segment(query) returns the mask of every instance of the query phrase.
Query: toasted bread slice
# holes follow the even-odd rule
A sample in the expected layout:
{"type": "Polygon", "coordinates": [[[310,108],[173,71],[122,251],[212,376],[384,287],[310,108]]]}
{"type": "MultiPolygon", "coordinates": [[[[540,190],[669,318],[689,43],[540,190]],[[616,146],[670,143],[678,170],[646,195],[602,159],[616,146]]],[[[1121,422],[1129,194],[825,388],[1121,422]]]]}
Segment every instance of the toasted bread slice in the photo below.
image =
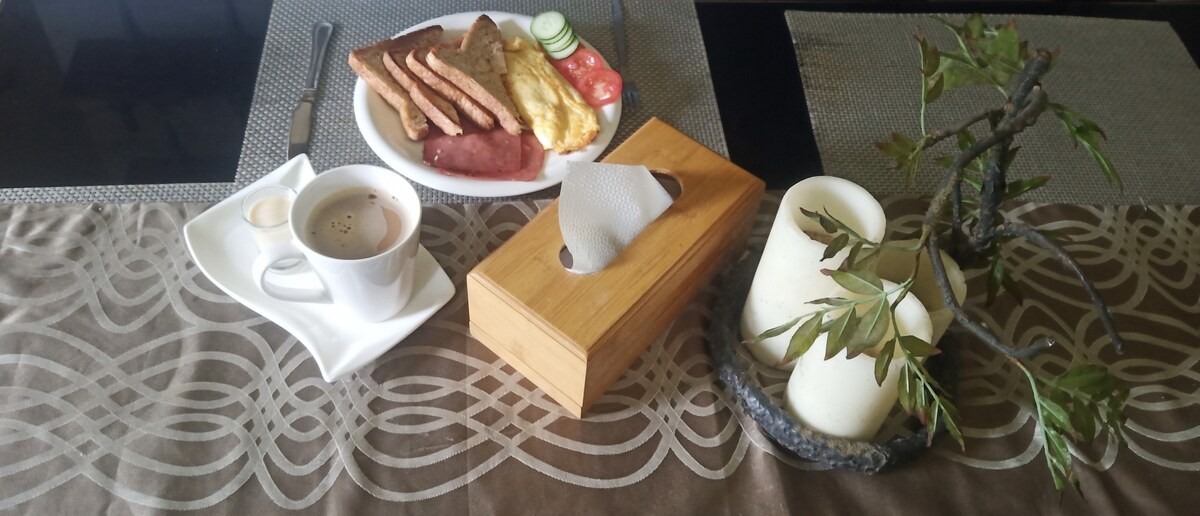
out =
{"type": "Polygon", "coordinates": [[[495,120],[486,110],[460,89],[447,81],[429,68],[426,61],[430,48],[421,48],[408,53],[405,57],[405,62],[409,70],[426,85],[454,104],[463,115],[477,126],[483,129],[491,129],[495,124],[495,120]]]}
{"type": "Polygon", "coordinates": [[[428,54],[428,63],[433,70],[458,87],[491,112],[505,131],[511,134],[519,134],[522,128],[518,112],[507,91],[502,76],[508,72],[504,57],[500,30],[488,15],[481,15],[472,25],[458,48],[435,48],[428,54]]]}
{"type": "Polygon", "coordinates": [[[399,113],[402,125],[407,137],[415,141],[423,139],[428,133],[428,119],[405,89],[393,78],[383,62],[383,57],[389,48],[401,45],[417,48],[436,44],[442,33],[442,27],[432,26],[411,33],[353,50],[350,54],[348,60],[351,67],[371,88],[384,98],[399,113]]]}
{"type": "Polygon", "coordinates": [[[430,121],[448,135],[457,135],[462,134],[462,129],[457,111],[452,104],[432,90],[422,82],[412,75],[404,61],[404,56],[412,50],[408,48],[402,48],[398,51],[389,51],[384,53],[382,57],[385,66],[394,79],[406,90],[414,102],[430,121]]]}

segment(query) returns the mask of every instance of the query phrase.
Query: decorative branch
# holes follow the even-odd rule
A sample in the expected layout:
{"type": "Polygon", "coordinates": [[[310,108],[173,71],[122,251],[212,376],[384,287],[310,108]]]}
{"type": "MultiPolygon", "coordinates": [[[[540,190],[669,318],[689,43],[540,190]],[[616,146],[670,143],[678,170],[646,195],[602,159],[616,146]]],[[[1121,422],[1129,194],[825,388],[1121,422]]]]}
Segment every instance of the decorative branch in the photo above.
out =
{"type": "MultiPolygon", "coordinates": [[[[959,50],[941,50],[918,33],[917,39],[922,77],[920,128],[924,134],[926,108],[948,91],[965,86],[995,87],[1006,99],[1001,108],[978,113],[954,125],[913,138],[893,132],[890,141],[875,144],[910,184],[922,168],[924,152],[949,136],[958,135],[958,154],[936,160],[946,169],[925,212],[916,249],[926,250],[945,305],[962,326],[986,345],[1025,371],[1031,383],[1050,472],[1057,488],[1077,484],[1065,438],[1093,438],[1097,424],[1120,437],[1126,393],[1105,369],[1089,364],[1074,366],[1055,379],[1036,374],[1023,361],[1055,345],[1053,340],[1044,336],[1021,348],[1002,342],[991,330],[969,318],[955,298],[941,254],[943,247],[965,268],[989,267],[987,299],[989,304],[1002,288],[1021,302],[1018,286],[1004,267],[1001,245],[1009,239],[1024,238],[1054,254],[1083,284],[1116,350],[1121,353],[1125,345],[1115,330],[1111,315],[1092,285],[1071,257],[1048,236],[1022,223],[1005,221],[1000,204],[1047,183],[1048,175],[1008,182],[1008,169],[1015,156],[1014,137],[1036,122],[1047,109],[1060,119],[1068,137],[1096,161],[1107,178],[1118,186],[1122,184],[1114,166],[1098,146],[1106,134],[1094,121],[1066,106],[1051,103],[1039,80],[1049,69],[1058,51],[1032,50],[1018,37],[1015,21],[990,27],[980,15],[970,15],[961,26],[937,16],[933,18],[954,33],[959,50]],[[977,141],[969,128],[986,119],[991,133],[977,141]],[[975,187],[964,192],[964,181],[975,187]],[[983,176],[979,182],[968,171],[983,176]]],[[[901,406],[921,418],[916,397],[906,400],[902,391],[901,406]]],[[[941,396],[934,390],[928,390],[935,399],[941,396]]]]}
{"type": "Polygon", "coordinates": [[[962,132],[978,122],[985,120],[998,120],[1004,113],[1004,109],[994,109],[996,110],[985,111],[964,120],[953,126],[933,131],[926,135],[923,144],[923,149],[928,148],[948,137],[956,135],[962,132]]]}
{"type": "Polygon", "coordinates": [[[944,305],[951,311],[958,322],[992,349],[1006,356],[1023,359],[1027,359],[1053,346],[1054,340],[1047,338],[1038,339],[1025,348],[1014,348],[1003,343],[989,330],[968,317],[954,296],[941,255],[936,232],[932,232],[926,243],[926,248],[930,259],[931,269],[935,272],[934,278],[943,296],[944,305]]]}
{"type": "Polygon", "coordinates": [[[1007,183],[1005,169],[1001,164],[1008,152],[1012,142],[1011,137],[1001,142],[992,152],[984,168],[984,179],[980,193],[979,220],[974,229],[970,243],[970,247],[980,252],[985,253],[993,247],[995,235],[996,218],[999,213],[999,208],[1005,192],[1007,183]]]}
{"type": "Polygon", "coordinates": [[[1100,297],[1095,288],[1094,284],[1083,272],[1076,261],[1058,244],[1033,228],[1022,222],[1016,221],[1008,221],[999,228],[1002,234],[1025,238],[1042,248],[1051,252],[1064,268],[1076,276],[1084,287],[1117,353],[1124,353],[1124,341],[1115,328],[1110,311],[1100,297]]]}

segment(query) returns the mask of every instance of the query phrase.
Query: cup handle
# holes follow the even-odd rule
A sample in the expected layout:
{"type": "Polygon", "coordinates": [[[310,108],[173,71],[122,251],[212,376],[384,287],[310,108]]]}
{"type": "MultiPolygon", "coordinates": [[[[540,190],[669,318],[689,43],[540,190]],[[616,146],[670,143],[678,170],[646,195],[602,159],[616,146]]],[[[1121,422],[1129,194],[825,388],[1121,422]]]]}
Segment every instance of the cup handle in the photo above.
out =
{"type": "Polygon", "coordinates": [[[263,249],[255,260],[253,265],[252,276],[259,289],[270,297],[286,301],[316,303],[332,303],[331,299],[323,284],[321,288],[300,288],[280,286],[272,283],[267,277],[270,268],[277,263],[286,260],[307,260],[302,252],[296,247],[290,243],[281,243],[263,249]]]}

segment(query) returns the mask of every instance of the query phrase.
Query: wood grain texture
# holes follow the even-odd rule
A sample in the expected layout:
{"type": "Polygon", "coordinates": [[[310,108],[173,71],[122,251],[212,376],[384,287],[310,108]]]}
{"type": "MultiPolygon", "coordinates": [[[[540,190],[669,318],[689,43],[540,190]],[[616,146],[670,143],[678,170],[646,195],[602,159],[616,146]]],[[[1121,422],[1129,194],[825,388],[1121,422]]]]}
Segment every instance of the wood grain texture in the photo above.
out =
{"type": "Polygon", "coordinates": [[[683,192],[665,212],[647,228],[603,270],[587,276],[570,273],[560,263],[559,254],[564,245],[558,222],[558,201],[550,205],[495,252],[481,262],[468,276],[468,300],[473,334],[576,415],[581,416],[667,326],[713,274],[727,250],[744,241],[745,230],[756,211],[764,186],[762,181],[657,119],[651,119],[605,159],[605,163],[636,164],[675,177],[683,192]]]}

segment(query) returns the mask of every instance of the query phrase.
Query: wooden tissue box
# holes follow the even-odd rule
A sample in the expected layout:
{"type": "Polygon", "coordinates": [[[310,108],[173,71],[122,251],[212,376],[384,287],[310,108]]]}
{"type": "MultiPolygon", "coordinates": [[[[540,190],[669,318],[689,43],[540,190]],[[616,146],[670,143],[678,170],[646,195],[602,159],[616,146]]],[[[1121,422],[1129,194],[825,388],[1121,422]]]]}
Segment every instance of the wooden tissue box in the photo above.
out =
{"type": "Polygon", "coordinates": [[[467,283],[471,334],[579,418],[590,408],[677,316],[716,271],[728,251],[743,247],[764,189],[764,182],[659,120],[653,118],[603,160],[607,163],[640,165],[675,178],[683,189],[678,198],[602,271],[585,276],[566,271],[559,258],[564,245],[558,222],[558,200],[550,205],[469,273],[467,283]]]}

